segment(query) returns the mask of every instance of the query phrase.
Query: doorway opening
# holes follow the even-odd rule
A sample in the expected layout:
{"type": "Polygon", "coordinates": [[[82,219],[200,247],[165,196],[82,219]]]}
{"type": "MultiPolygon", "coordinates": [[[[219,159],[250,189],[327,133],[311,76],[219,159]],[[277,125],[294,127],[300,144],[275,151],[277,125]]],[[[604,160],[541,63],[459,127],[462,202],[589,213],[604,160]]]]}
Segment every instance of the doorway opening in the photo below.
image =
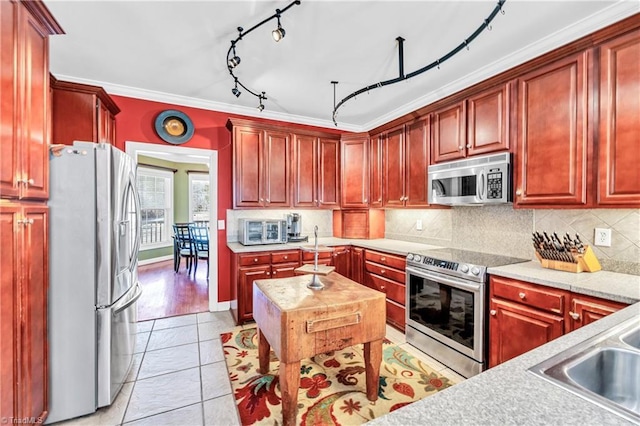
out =
{"type": "Polygon", "coordinates": [[[198,312],[219,310],[218,297],[217,185],[218,153],[212,150],[126,141],[125,150],[138,163],[139,175],[144,178],[138,184],[145,185],[147,197],[144,201],[143,235],[144,239],[139,258],[139,276],[143,289],[139,310],[139,320],[153,319],[198,312]],[[189,274],[182,259],[178,272],[174,272],[173,233],[172,226],[174,222],[209,222],[209,268],[208,281],[206,264],[201,259],[196,274],[189,274]],[[145,298],[145,284],[148,288],[145,298]]]}

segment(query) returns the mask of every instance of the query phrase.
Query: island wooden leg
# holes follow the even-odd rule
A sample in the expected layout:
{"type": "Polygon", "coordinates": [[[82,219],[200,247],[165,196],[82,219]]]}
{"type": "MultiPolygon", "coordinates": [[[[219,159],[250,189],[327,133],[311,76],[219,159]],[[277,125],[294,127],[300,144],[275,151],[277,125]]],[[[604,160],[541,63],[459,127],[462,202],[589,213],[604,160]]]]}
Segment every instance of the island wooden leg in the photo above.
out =
{"type": "Polygon", "coordinates": [[[299,387],[300,373],[300,361],[296,361],[288,363],[280,362],[279,373],[282,406],[283,422],[283,426],[292,426],[296,425],[297,404],[297,399],[299,387]]]}
{"type": "Polygon", "coordinates": [[[380,369],[382,358],[382,339],[364,343],[364,357],[366,378],[367,400],[374,401],[378,399],[379,378],[380,369]]]}
{"type": "Polygon", "coordinates": [[[257,328],[258,338],[258,348],[259,368],[258,372],[261,374],[267,374],[269,371],[269,361],[270,345],[266,338],[259,328],[257,328]]]}

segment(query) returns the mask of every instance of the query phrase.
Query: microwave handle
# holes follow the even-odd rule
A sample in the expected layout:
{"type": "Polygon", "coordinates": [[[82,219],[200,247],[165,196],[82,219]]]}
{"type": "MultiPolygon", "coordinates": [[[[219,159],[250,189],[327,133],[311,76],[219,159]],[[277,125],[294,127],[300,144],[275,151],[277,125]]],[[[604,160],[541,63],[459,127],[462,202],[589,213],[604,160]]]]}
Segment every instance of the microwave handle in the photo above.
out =
{"type": "Polygon", "coordinates": [[[486,178],[485,169],[481,170],[479,174],[479,178],[477,184],[477,196],[479,200],[484,200],[486,197],[486,178]]]}

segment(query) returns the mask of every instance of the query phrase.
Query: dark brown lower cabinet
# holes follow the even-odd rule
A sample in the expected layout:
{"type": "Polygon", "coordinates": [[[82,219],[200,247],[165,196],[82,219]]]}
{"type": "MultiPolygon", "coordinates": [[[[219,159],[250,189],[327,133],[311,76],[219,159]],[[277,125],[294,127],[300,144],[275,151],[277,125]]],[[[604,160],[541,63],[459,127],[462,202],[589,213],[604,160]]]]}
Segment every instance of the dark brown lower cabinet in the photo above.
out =
{"type": "Polygon", "coordinates": [[[0,416],[4,419],[24,420],[29,419],[31,423],[42,423],[48,412],[48,358],[47,325],[48,259],[48,208],[43,205],[5,202],[0,202],[0,369],[0,416]]]}
{"type": "Polygon", "coordinates": [[[535,348],[582,326],[586,325],[627,306],[627,304],[584,295],[568,291],[508,278],[494,276],[490,278],[489,333],[489,367],[495,366],[535,348]]]}

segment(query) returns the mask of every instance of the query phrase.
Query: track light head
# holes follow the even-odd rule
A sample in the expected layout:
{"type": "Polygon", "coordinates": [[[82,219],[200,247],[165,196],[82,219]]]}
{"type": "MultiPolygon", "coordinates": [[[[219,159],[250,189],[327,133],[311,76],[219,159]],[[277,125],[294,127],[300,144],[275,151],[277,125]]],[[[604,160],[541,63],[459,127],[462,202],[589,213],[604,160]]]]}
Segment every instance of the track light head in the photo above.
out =
{"type": "Polygon", "coordinates": [[[261,113],[264,110],[264,106],[261,102],[257,108],[261,113]]]}
{"type": "Polygon", "coordinates": [[[228,65],[230,68],[234,68],[238,65],[240,64],[241,60],[239,56],[235,55],[233,57],[228,60],[228,65]]]}
{"type": "Polygon", "coordinates": [[[231,91],[233,95],[236,95],[234,96],[239,97],[241,95],[241,91],[236,87],[233,87],[231,91]]]}
{"type": "MultiPolygon", "coordinates": [[[[285,37],[285,31],[282,27],[280,21],[280,16],[278,13],[277,18],[277,27],[276,29],[272,31],[272,36],[275,41],[278,42],[283,38],[285,37]]],[[[279,12],[279,11],[280,10],[276,11],[279,12]]]]}

